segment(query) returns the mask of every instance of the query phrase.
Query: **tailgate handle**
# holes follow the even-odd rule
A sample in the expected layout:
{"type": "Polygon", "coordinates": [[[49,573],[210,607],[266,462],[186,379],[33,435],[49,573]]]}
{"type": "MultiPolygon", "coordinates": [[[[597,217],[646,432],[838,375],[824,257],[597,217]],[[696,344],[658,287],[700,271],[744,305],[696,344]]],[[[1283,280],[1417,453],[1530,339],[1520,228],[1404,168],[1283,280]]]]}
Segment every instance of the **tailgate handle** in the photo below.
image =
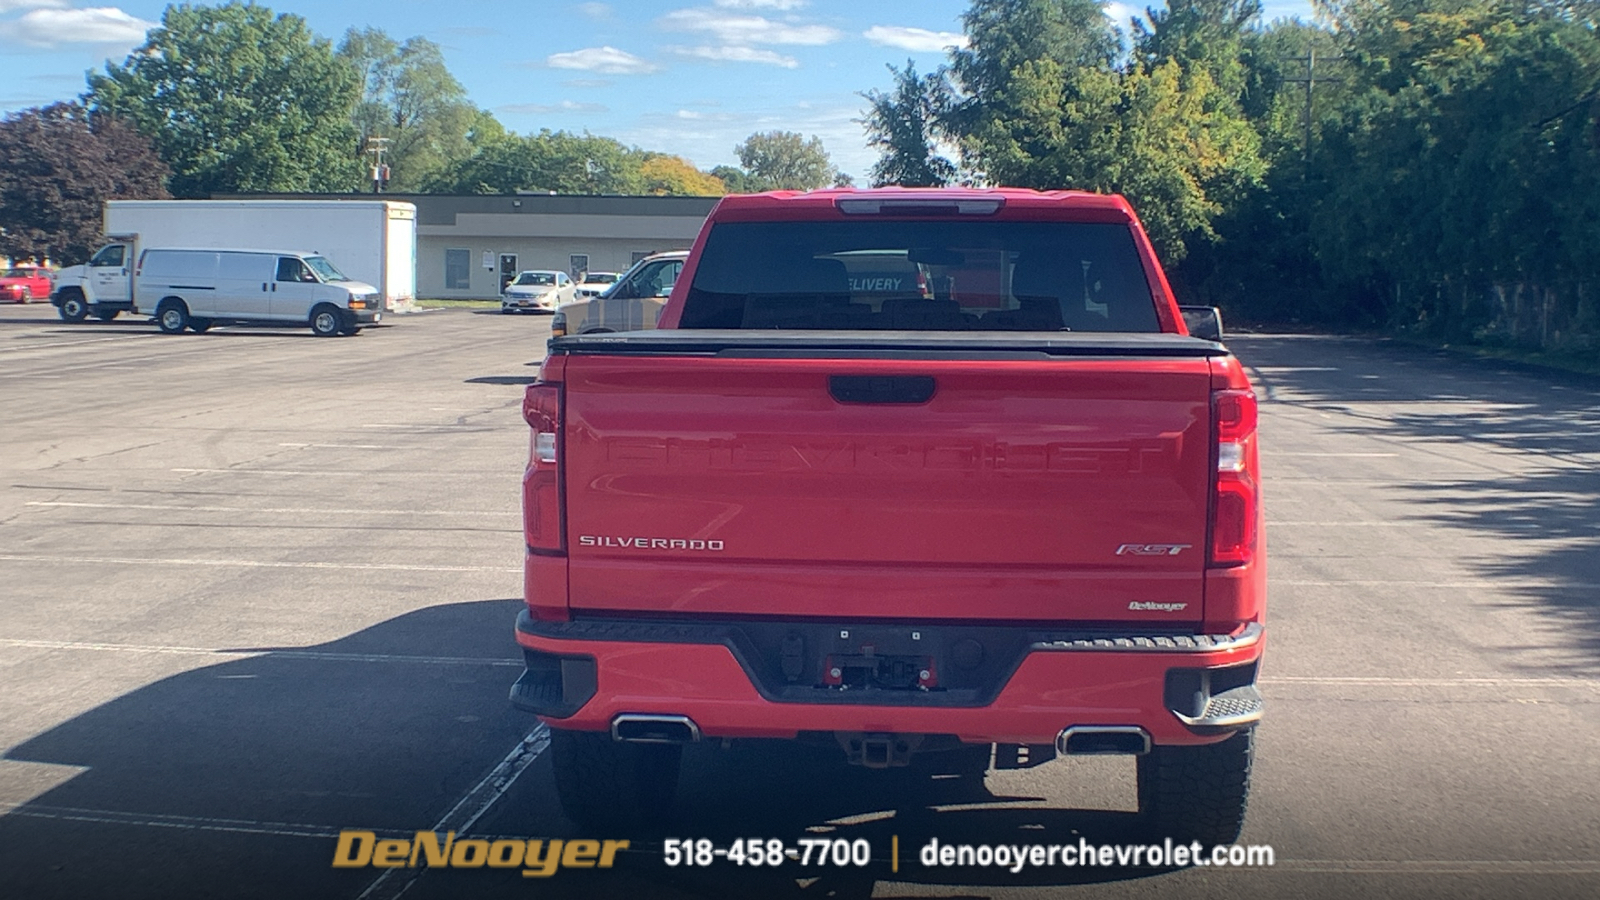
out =
{"type": "Polygon", "coordinates": [[[935,389],[935,378],[926,376],[832,375],[829,379],[830,394],[837,401],[843,403],[900,403],[907,404],[924,403],[933,396],[935,389]]]}

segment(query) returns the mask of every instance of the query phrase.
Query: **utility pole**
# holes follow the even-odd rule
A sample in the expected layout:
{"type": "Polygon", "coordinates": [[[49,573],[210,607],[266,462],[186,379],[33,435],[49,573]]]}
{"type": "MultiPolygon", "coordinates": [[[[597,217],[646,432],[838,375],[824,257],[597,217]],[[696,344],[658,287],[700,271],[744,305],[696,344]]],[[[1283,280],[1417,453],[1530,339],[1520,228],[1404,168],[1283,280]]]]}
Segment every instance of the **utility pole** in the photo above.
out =
{"type": "MultiPolygon", "coordinates": [[[[1285,78],[1284,82],[1304,84],[1304,139],[1303,156],[1305,164],[1305,175],[1309,176],[1312,145],[1314,111],[1313,87],[1318,81],[1327,82],[1340,82],[1341,78],[1324,75],[1319,80],[1316,69],[1318,60],[1314,49],[1308,49],[1306,56],[1295,58],[1295,61],[1304,62],[1306,66],[1306,75],[1302,78],[1285,78]]],[[[1342,60],[1342,55],[1336,54],[1332,56],[1323,57],[1323,62],[1342,60]]]]}
{"type": "Polygon", "coordinates": [[[374,163],[371,168],[371,178],[373,186],[373,193],[378,195],[389,180],[389,168],[383,161],[383,155],[391,139],[377,136],[369,136],[366,142],[366,153],[374,155],[374,163]]]}

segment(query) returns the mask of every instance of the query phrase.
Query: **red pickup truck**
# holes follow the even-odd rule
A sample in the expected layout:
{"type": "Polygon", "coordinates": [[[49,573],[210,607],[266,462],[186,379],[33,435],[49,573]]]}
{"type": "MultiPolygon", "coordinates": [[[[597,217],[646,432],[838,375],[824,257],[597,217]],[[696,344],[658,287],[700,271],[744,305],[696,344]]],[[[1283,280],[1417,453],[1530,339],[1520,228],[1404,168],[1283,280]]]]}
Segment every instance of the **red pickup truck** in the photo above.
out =
{"type": "Polygon", "coordinates": [[[1123,198],[1076,192],[880,189],[728,196],[710,214],[654,331],[557,337],[522,410],[533,431],[524,488],[526,606],[514,629],[527,661],[511,700],[549,723],[558,793],[571,818],[596,824],[658,816],[671,802],[682,744],[703,740],[788,739],[835,743],[850,762],[877,768],[907,764],[915,754],[994,744],[996,765],[1034,764],[1061,755],[1120,753],[1137,756],[1140,807],[1158,834],[1227,844],[1242,826],[1260,698],[1254,686],[1263,646],[1265,571],[1256,443],[1256,398],[1240,365],[1221,344],[1191,336],[1143,230],[1123,198]]]}

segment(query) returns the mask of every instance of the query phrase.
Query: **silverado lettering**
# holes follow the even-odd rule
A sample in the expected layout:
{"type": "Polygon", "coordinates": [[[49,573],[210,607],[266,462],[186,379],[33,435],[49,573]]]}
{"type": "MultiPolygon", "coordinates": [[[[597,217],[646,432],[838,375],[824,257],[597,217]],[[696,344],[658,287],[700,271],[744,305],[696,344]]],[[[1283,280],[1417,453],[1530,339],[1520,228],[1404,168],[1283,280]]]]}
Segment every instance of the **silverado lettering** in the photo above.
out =
{"type": "Polygon", "coordinates": [[[637,537],[623,537],[579,535],[579,545],[593,547],[615,547],[620,548],[713,551],[723,551],[725,542],[719,540],[697,540],[637,537]]]}
{"type": "Polygon", "coordinates": [[[653,330],[556,336],[522,407],[533,434],[523,480],[525,603],[513,632],[527,663],[510,699],[548,724],[556,793],[568,816],[589,828],[626,830],[668,812],[684,743],[832,737],[845,761],[877,769],[907,765],[917,753],[964,747],[1008,767],[1085,754],[1135,755],[1141,818],[1159,839],[1231,844],[1242,828],[1260,697],[1255,682],[1264,643],[1265,561],[1255,396],[1243,367],[1220,342],[1192,337],[1144,230],[1123,198],[1070,191],[890,188],[725,196],[706,220],[653,330]]]}

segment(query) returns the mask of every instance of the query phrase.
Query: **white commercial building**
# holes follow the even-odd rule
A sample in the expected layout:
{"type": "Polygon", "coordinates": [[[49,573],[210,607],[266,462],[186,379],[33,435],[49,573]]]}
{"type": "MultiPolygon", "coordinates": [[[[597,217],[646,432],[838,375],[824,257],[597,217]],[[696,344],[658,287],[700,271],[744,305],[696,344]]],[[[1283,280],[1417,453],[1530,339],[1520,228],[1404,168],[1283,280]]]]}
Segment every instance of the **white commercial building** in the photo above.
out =
{"type": "MultiPolygon", "coordinates": [[[[411,202],[417,209],[416,288],[418,298],[469,299],[497,299],[502,285],[523,269],[563,270],[575,277],[586,271],[620,272],[644,255],[663,250],[689,248],[718,197],[595,196],[534,194],[512,195],[456,195],[384,194],[380,199],[411,202]]],[[[321,199],[374,200],[374,195],[254,194],[218,195],[214,199],[321,199]]]]}

